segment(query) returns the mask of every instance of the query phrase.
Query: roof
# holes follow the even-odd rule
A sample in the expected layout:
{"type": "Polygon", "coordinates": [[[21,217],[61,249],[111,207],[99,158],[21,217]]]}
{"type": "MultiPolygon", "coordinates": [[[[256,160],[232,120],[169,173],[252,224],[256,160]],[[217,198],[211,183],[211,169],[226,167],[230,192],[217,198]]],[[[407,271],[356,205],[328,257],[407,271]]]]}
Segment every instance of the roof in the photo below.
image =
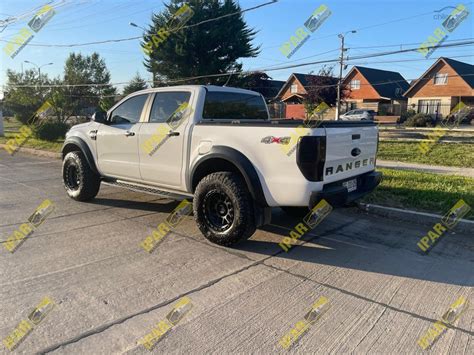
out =
{"type": "Polygon", "coordinates": [[[285,81],[273,80],[268,80],[269,87],[267,88],[266,89],[267,94],[268,98],[272,98],[277,96],[279,92],[285,83],[285,81]]]}
{"type": "Polygon", "coordinates": [[[363,77],[367,80],[379,95],[384,98],[393,99],[399,99],[402,95],[396,91],[399,87],[402,93],[406,91],[409,87],[408,83],[401,74],[397,72],[377,69],[358,66],[354,66],[351,70],[346,76],[345,81],[354,70],[359,71],[363,77]]]}
{"type": "Polygon", "coordinates": [[[474,65],[462,62],[452,59],[444,57],[440,57],[437,61],[430,66],[418,79],[412,82],[410,86],[404,94],[405,95],[415,87],[422,79],[426,77],[429,72],[440,62],[442,61],[453,69],[470,87],[472,90],[474,87],[474,65]]]}
{"type": "Polygon", "coordinates": [[[446,62],[455,70],[457,74],[461,76],[464,80],[471,88],[471,89],[474,88],[474,65],[462,62],[452,59],[443,57],[442,59],[446,62]]]}
{"type": "MultiPolygon", "coordinates": [[[[296,78],[305,88],[309,85],[308,81],[309,80],[307,79],[321,77],[318,75],[307,74],[297,73],[292,73],[285,83],[281,88],[276,96],[280,96],[283,92],[290,82],[292,78],[296,78]]],[[[333,79],[337,81],[336,77],[333,79]]]]}
{"type": "Polygon", "coordinates": [[[311,77],[319,77],[318,75],[306,74],[296,73],[292,73],[305,88],[308,84],[308,79],[311,77]]]}

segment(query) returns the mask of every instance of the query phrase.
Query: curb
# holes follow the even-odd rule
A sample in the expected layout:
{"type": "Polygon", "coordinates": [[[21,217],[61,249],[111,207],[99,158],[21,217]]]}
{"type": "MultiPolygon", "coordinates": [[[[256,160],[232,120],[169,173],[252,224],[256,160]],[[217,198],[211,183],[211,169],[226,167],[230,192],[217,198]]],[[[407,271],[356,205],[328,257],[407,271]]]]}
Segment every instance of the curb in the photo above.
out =
{"type": "MultiPolygon", "coordinates": [[[[381,131],[386,130],[391,130],[410,131],[410,130],[417,131],[430,131],[434,129],[431,127],[409,127],[405,128],[401,127],[400,128],[396,127],[385,127],[381,126],[381,131]]],[[[448,131],[452,132],[456,132],[461,133],[465,132],[470,133],[474,132],[474,126],[473,128],[469,127],[470,128],[458,129],[451,129],[448,131]]]]}
{"type": "MultiPolygon", "coordinates": [[[[437,214],[407,210],[371,204],[358,203],[357,205],[359,209],[372,214],[401,220],[429,226],[433,226],[435,224],[440,222],[443,216],[437,214]]],[[[472,232],[474,229],[474,221],[464,219],[460,219],[458,223],[454,228],[456,230],[466,232],[472,232]]]]}
{"type": "MultiPolygon", "coordinates": [[[[61,159],[61,153],[58,153],[42,150],[32,148],[20,147],[14,154],[18,153],[19,152],[40,156],[58,159],[61,159]]],[[[7,144],[0,143],[0,148],[5,148],[7,144]]]]}
{"type": "Polygon", "coordinates": [[[418,171],[419,172],[432,173],[441,175],[445,175],[460,176],[470,178],[474,178],[474,168],[454,167],[444,166],[428,165],[416,163],[401,162],[395,161],[378,159],[376,166],[380,168],[386,168],[398,170],[418,171]]]}
{"type": "MultiPolygon", "coordinates": [[[[357,203],[359,209],[372,214],[416,223],[431,226],[437,223],[441,220],[442,216],[437,214],[408,210],[371,204],[357,203]]],[[[61,159],[61,153],[51,152],[37,149],[20,147],[17,152],[20,152],[57,159],[61,159]]],[[[474,221],[461,219],[455,227],[458,230],[466,232],[471,232],[474,228],[474,221]]],[[[0,149],[7,145],[0,143],[0,149]]]]}

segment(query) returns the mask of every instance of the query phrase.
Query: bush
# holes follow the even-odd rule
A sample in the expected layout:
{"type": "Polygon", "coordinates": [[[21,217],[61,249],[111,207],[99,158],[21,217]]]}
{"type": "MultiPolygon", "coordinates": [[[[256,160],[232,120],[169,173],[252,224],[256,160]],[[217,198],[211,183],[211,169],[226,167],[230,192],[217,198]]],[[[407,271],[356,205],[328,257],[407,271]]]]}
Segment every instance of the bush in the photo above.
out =
{"type": "Polygon", "coordinates": [[[402,112],[400,118],[400,123],[404,123],[407,119],[415,115],[416,113],[416,111],[412,109],[410,109],[405,112],[402,112]]]}
{"type": "Polygon", "coordinates": [[[50,141],[54,141],[60,138],[64,138],[66,133],[69,129],[69,127],[66,123],[60,122],[52,122],[50,121],[34,127],[34,132],[36,137],[40,139],[50,141]]]}
{"type": "Polygon", "coordinates": [[[420,113],[418,113],[413,116],[409,117],[405,122],[405,126],[410,127],[432,127],[432,120],[431,116],[426,114],[420,113]]]}

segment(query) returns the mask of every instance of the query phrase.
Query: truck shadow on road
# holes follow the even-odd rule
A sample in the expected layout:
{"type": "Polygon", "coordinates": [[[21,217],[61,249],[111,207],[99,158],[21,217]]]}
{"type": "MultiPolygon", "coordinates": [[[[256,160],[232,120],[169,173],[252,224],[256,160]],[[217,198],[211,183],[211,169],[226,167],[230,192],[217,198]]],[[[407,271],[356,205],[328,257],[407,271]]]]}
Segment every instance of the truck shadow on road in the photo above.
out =
{"type": "Polygon", "coordinates": [[[428,255],[424,255],[416,244],[430,228],[395,221],[380,217],[369,216],[362,213],[349,213],[345,211],[334,212],[316,228],[302,237],[300,241],[286,252],[278,245],[299,220],[285,216],[276,210],[273,217],[278,223],[262,227],[250,240],[237,245],[234,249],[287,259],[347,269],[356,276],[359,271],[389,275],[446,284],[473,287],[472,271],[474,259],[474,243],[467,234],[459,233],[445,236],[428,255]],[[271,241],[266,235],[272,236],[271,241]]]}

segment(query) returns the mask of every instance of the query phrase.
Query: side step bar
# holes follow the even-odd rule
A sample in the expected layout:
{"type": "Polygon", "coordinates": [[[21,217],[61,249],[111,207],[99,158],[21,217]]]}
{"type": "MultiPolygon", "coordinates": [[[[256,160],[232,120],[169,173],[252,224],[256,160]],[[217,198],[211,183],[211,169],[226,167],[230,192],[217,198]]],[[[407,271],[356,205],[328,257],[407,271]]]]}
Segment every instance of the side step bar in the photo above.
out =
{"type": "Polygon", "coordinates": [[[119,180],[102,180],[102,183],[106,184],[106,185],[119,187],[138,192],[141,192],[160,196],[165,198],[169,198],[169,199],[181,201],[181,200],[193,198],[193,194],[183,194],[174,192],[170,192],[159,189],[157,187],[128,182],[119,180]]]}

